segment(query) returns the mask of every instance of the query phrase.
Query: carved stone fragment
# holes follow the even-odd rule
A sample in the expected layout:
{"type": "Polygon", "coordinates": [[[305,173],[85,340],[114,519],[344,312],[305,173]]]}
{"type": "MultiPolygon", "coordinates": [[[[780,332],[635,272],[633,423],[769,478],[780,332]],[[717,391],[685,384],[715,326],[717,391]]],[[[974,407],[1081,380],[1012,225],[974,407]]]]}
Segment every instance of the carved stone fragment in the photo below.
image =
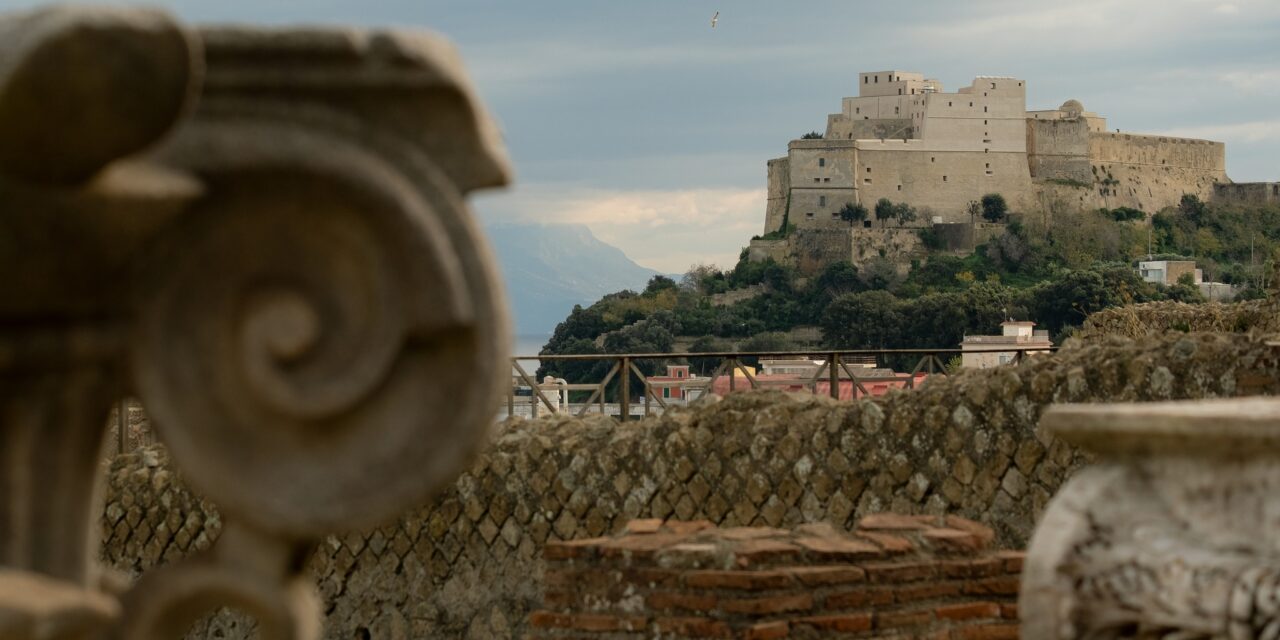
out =
{"type": "Polygon", "coordinates": [[[1098,454],[1098,463],[1078,473],[1055,495],[1032,537],[1019,601],[1024,638],[1274,638],[1280,630],[1280,550],[1272,536],[1280,520],[1280,399],[1243,399],[1120,405],[1063,405],[1049,409],[1041,423],[1063,439],[1098,454]]]}
{"type": "Polygon", "coordinates": [[[342,30],[187,29],[156,10],[60,7],[0,18],[0,274],[0,562],[0,638],[174,638],[212,609],[231,605],[256,618],[261,638],[318,638],[320,611],[314,589],[302,575],[303,559],[324,534],[376,525],[423,501],[455,477],[485,439],[502,380],[509,331],[492,261],[465,203],[468,191],[505,184],[509,170],[495,130],[471,92],[455,53],[441,40],[420,34],[342,30]],[[140,397],[187,483],[220,507],[224,531],[211,549],[146,574],[136,584],[113,587],[94,564],[101,438],[111,403],[126,394],[140,397]]]}

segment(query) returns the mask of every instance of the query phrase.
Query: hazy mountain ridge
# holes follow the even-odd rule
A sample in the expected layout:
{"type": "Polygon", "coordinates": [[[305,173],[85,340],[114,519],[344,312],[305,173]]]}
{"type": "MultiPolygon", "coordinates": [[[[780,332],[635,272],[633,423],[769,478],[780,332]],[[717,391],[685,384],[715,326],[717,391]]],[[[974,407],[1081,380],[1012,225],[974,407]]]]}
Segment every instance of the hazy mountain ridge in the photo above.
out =
{"type": "Polygon", "coordinates": [[[649,279],[660,272],[636,264],[619,249],[596,238],[587,226],[578,224],[492,224],[485,229],[497,256],[512,308],[517,334],[549,333],[564,319],[575,304],[589,305],[604,295],[624,289],[642,290],[649,279]]]}

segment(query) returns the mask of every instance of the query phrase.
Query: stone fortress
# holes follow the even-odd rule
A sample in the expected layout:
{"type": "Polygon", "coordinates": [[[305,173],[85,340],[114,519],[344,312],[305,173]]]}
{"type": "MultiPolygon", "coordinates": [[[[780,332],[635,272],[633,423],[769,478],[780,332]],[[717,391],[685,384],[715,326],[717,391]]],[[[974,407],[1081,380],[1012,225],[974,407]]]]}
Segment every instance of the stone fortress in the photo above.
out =
{"type": "MultiPolygon", "coordinates": [[[[859,96],[843,98],[841,112],[830,115],[822,138],[794,140],[788,144],[788,156],[768,161],[768,203],[764,233],[780,230],[785,221],[799,229],[847,227],[837,214],[845,203],[861,203],[870,209],[881,198],[916,206],[922,224],[969,222],[968,203],[990,193],[1002,194],[1014,210],[1047,205],[1052,198],[1078,209],[1127,206],[1152,212],[1177,203],[1183,194],[1194,194],[1206,201],[1215,196],[1215,185],[1230,184],[1225,172],[1225,146],[1222,142],[1108,131],[1106,120],[1073,99],[1054,110],[1027,111],[1025,81],[1019,78],[982,76],[951,94],[938,81],[919,74],[893,70],[859,74],[859,96]]],[[[1234,190],[1217,189],[1220,198],[1234,190]]]]}

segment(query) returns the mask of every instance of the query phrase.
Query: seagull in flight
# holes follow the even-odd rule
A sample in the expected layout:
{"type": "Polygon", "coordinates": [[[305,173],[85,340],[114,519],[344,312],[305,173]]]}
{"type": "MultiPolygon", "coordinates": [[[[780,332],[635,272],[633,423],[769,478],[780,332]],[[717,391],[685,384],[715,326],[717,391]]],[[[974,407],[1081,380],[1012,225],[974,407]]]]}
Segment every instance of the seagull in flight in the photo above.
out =
{"type": "Polygon", "coordinates": [[[716,11],[711,19],[711,26],[714,30],[717,24],[718,18],[720,12],[716,11]]]}

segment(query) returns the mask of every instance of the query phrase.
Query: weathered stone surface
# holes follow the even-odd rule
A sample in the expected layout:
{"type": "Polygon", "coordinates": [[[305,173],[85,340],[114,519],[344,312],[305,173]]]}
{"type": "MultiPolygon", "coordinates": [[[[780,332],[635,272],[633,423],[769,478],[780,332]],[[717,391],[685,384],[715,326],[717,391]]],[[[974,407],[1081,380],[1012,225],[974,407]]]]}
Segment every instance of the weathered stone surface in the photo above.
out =
{"type": "MultiPolygon", "coordinates": [[[[457,636],[474,627],[489,630],[494,607],[505,613],[510,634],[520,635],[525,613],[536,603],[543,569],[536,551],[549,540],[589,538],[621,531],[632,518],[665,518],[683,501],[694,517],[727,527],[758,525],[789,527],[817,520],[848,530],[858,518],[901,506],[902,513],[958,513],[993,528],[1002,546],[1022,546],[1048,496],[1089,457],[1036,425],[1046,404],[1068,398],[1087,401],[1156,399],[1146,372],[1131,376],[1127,364],[1139,360],[1167,368],[1174,374],[1167,393],[1182,399],[1280,392],[1280,351],[1246,335],[1180,335],[1140,341],[1117,339],[1072,348],[1013,367],[936,378],[917,391],[894,394],[881,400],[839,403],[819,396],[745,393],[625,426],[604,418],[572,419],[559,415],[503,424],[492,447],[440,498],[381,531],[386,540],[404,536],[410,547],[404,557],[385,549],[379,557],[367,548],[368,534],[328,538],[311,559],[328,601],[327,637],[348,638],[394,609],[425,635],[457,636]],[[930,406],[954,407],[959,400],[974,417],[969,431],[951,423],[933,428],[916,421],[907,439],[883,429],[897,415],[923,416],[930,406]],[[811,443],[820,435],[830,443],[828,456],[798,448],[794,460],[807,456],[809,469],[798,479],[794,462],[775,468],[768,465],[782,440],[811,443]],[[497,510],[511,514],[500,525],[508,531],[487,542],[478,524],[497,510]],[[577,519],[568,503],[578,490],[590,506],[587,518],[577,519]],[[806,498],[828,481],[838,492],[808,508],[806,498]],[[698,501],[689,490],[700,474],[708,477],[709,497],[698,501]],[[1268,380],[1264,385],[1245,387],[1230,382],[1243,376],[1268,380]],[[681,482],[681,459],[690,460],[698,472],[681,482]],[[892,473],[897,457],[905,458],[906,473],[892,473]],[[929,483],[921,495],[918,477],[929,483]]],[[[110,503],[153,501],[150,477],[161,468],[145,466],[142,453],[112,463],[110,503]]],[[[127,552],[133,531],[126,523],[103,549],[111,564],[137,571],[162,559],[127,552]]],[[[119,513],[108,506],[104,530],[119,513]]],[[[189,510],[199,502],[174,497],[189,510]]]]}
{"type": "Polygon", "coordinates": [[[1280,559],[1274,539],[1275,515],[1280,509],[1276,488],[1280,482],[1280,401],[1271,397],[1190,402],[1065,406],[1051,409],[1044,422],[1061,437],[1098,455],[1100,460],[1071,479],[1053,499],[1032,539],[1019,606],[1023,616],[1023,638],[1163,637],[1264,638],[1277,628],[1280,559]]]}

